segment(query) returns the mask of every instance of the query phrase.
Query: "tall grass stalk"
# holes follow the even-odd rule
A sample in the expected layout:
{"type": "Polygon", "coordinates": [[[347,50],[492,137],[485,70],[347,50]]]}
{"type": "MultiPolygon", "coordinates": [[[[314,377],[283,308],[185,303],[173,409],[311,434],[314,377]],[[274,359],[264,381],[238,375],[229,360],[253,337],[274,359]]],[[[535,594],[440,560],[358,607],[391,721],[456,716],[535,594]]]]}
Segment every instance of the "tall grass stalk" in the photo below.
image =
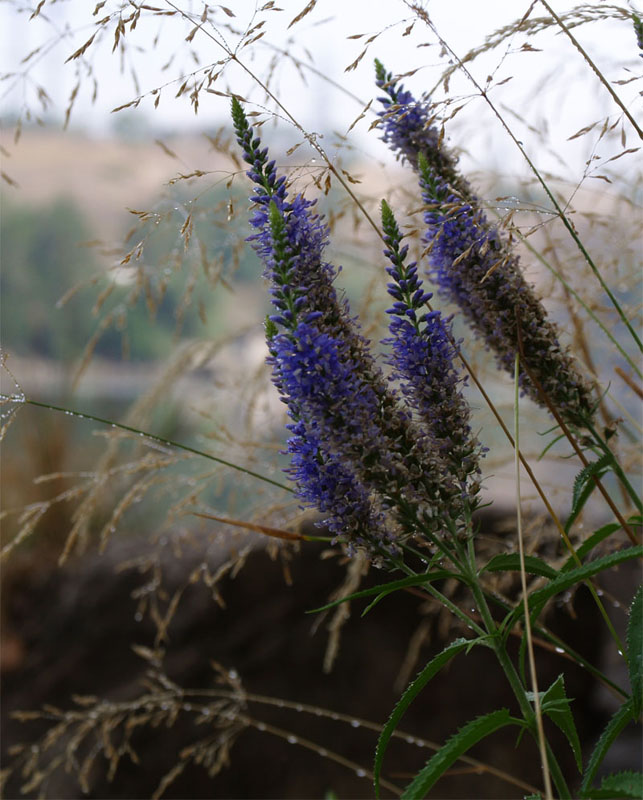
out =
{"type": "MultiPolygon", "coordinates": [[[[610,748],[640,723],[643,700],[643,592],[634,571],[643,558],[640,444],[641,342],[634,257],[641,169],[626,141],[631,127],[639,137],[636,63],[643,50],[641,19],[627,7],[581,4],[561,14],[540,0],[465,53],[456,27],[413,0],[389,8],[379,30],[363,32],[381,12],[370,6],[360,32],[324,15],[333,1],[223,5],[108,1],[77,8],[61,34],[53,0],[28,8],[13,0],[7,5],[42,26],[43,40],[2,78],[8,95],[20,91],[11,146],[17,152],[52,102],[35,74],[41,60],[61,46],[75,82],[61,119],[66,129],[87,84],[98,99],[109,49],[132,80],[132,92],[113,111],[135,114],[173,102],[226,118],[216,132],[207,124],[208,163],[194,166],[195,141],[149,134],[178,169],[147,203],[127,203],[131,226],[118,243],[92,243],[103,267],[77,287],[61,287],[65,308],[94,286],[96,327],[79,358],[73,389],[80,387],[101,340],[120,334],[123,345],[174,318],[176,351],[121,419],[111,410],[23,391],[10,363],[20,350],[2,357],[2,437],[15,447],[8,468],[32,471],[33,487],[16,478],[1,553],[8,574],[19,555],[36,565],[50,525],[71,579],[80,575],[92,548],[106,556],[122,542],[137,551],[125,564],[140,574],[135,620],[152,623],[152,640],[131,642],[146,672],[140,690],[127,687],[129,699],[79,695],[15,714],[23,722],[39,720],[47,730],[24,744],[13,743],[2,774],[11,792],[48,797],[62,774],[73,776],[84,793],[97,793],[102,768],[118,782],[124,758],[136,759],[140,730],[185,736],[157,781],[153,797],[180,790],[204,766],[214,794],[224,769],[234,774],[237,743],[250,731],[302,748],[351,775],[351,789],[406,798],[435,797],[464,770],[479,776],[461,795],[487,796],[492,780],[532,798],[641,797],[643,775],[634,761],[620,772],[610,748]],[[374,721],[350,708],[261,692],[234,667],[211,659],[211,682],[189,689],[171,667],[175,628],[199,585],[223,608],[223,578],[236,576],[263,546],[291,581],[290,564],[315,543],[346,572],[341,585],[314,600],[316,627],[326,624],[329,638],[319,671],[335,670],[348,687],[365,680],[343,662],[340,640],[352,608],[379,620],[400,599],[416,604],[417,628],[399,657],[400,692],[387,717],[374,721]],[[538,113],[557,98],[556,74],[546,74],[559,37],[581,54],[582,91],[607,90],[598,118],[571,134],[565,117],[549,129],[538,113]],[[21,443],[30,409],[94,423],[106,444],[99,450],[84,439],[48,470],[32,467],[21,443]],[[371,765],[278,717],[290,713],[377,735],[371,765]],[[475,712],[458,705],[432,729],[431,698],[456,686],[456,664],[465,660],[480,686],[475,712]],[[584,723],[589,714],[572,687],[580,680],[609,692],[613,713],[598,735],[584,723]],[[585,43],[584,33],[602,25],[627,33],[631,54],[585,43]],[[342,39],[361,49],[342,73],[314,58],[342,39]],[[489,143],[497,136],[522,159],[520,175],[499,174],[489,143]],[[291,77],[298,75],[324,113],[313,131],[308,104],[291,93],[291,77]],[[393,742],[407,754],[416,746],[429,758],[403,775],[389,749],[393,742]],[[529,59],[543,83],[535,91],[525,71],[517,101],[509,69],[529,59]],[[583,211],[583,191],[594,177],[610,187],[583,211]],[[494,661],[500,686],[486,696],[487,658],[494,661]],[[626,197],[633,220],[617,219],[616,193],[626,197]],[[399,728],[405,715],[424,728],[420,735],[399,728]],[[622,585],[609,593],[610,571],[621,569],[622,585]],[[529,261],[543,267],[534,286],[527,277],[529,261]],[[168,56],[152,75],[153,56],[166,47],[168,56]],[[523,739],[524,761],[513,761],[514,742],[523,739]],[[499,506],[510,527],[490,521],[499,506]]],[[[378,666],[391,634],[382,625],[372,659],[378,666]]],[[[8,190],[18,191],[20,180],[3,171],[8,190]]],[[[258,756],[249,778],[268,770],[258,756]]],[[[273,619],[275,640],[290,625],[273,619]]]]}

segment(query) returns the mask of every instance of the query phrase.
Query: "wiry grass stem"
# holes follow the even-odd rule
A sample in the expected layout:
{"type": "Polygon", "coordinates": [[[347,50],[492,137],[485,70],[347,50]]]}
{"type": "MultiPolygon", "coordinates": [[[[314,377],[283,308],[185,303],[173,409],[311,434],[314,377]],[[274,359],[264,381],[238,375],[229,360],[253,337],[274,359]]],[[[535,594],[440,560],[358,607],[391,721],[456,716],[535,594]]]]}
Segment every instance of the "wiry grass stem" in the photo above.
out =
{"type": "Polygon", "coordinates": [[[586,62],[609,93],[614,101],[621,109],[638,134],[639,138],[643,139],[643,131],[615,91],[610,83],[598,68],[562,19],[555,12],[546,0],[540,0],[541,3],[563,31],[568,37],[574,46],[581,54],[586,62]]]}
{"type": "Polygon", "coordinates": [[[553,800],[549,765],[539,692],[532,636],[525,563],[524,540],[522,526],[520,474],[519,444],[520,440],[519,433],[520,428],[519,405],[519,356],[517,352],[515,360],[514,385],[515,390],[514,399],[514,437],[516,445],[514,450],[516,519],[522,595],[524,609],[525,633],[530,670],[535,717],[538,735],[538,740],[545,790],[545,800],[553,800]]]}
{"type": "MultiPolygon", "coordinates": [[[[143,438],[163,445],[199,456],[223,465],[291,493],[293,489],[285,484],[279,482],[252,470],[193,447],[139,429],[131,426],[84,412],[80,412],[52,404],[25,398],[20,400],[21,404],[29,405],[63,413],[81,419],[85,419],[132,433],[143,438]]],[[[11,401],[11,396],[0,394],[0,401],[11,401]]]]}
{"type": "Polygon", "coordinates": [[[405,0],[406,5],[417,14],[419,18],[426,23],[441,44],[457,62],[460,68],[489,106],[507,134],[518,149],[548,197],[561,221],[581,252],[586,262],[597,279],[601,287],[608,297],[638,348],[643,352],[643,343],[627,317],[622,307],[605,281],[601,273],[583,244],[579,236],[555,197],[544,178],[491,99],[488,93],[479,83],[466,66],[439,33],[424,8],[415,3],[405,0]]]}

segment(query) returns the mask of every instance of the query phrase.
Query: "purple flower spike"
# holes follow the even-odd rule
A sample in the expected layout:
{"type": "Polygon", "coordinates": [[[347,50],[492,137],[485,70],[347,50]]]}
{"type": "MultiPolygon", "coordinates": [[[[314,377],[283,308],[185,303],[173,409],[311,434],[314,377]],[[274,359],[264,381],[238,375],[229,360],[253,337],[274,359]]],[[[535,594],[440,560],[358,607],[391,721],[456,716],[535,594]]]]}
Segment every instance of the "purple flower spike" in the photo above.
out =
{"type": "Polygon", "coordinates": [[[382,100],[385,110],[381,115],[385,141],[419,173],[423,198],[428,207],[425,219],[427,230],[425,240],[429,246],[429,276],[437,285],[442,297],[458,305],[473,330],[495,354],[499,367],[513,374],[516,353],[520,353],[520,382],[523,392],[538,404],[548,407],[543,393],[570,424],[581,427],[593,414],[595,404],[589,384],[580,376],[570,355],[560,344],[556,327],[548,318],[546,310],[522,274],[518,260],[496,227],[490,225],[469,185],[457,172],[456,161],[443,146],[425,104],[419,103],[376,61],[376,83],[388,93],[382,100]]]}
{"type": "Polygon", "coordinates": [[[473,329],[494,353],[499,367],[513,375],[516,352],[520,353],[520,388],[536,403],[546,406],[542,392],[570,424],[581,426],[593,413],[591,389],[577,371],[572,358],[559,342],[556,328],[532,288],[525,280],[520,269],[518,256],[512,254],[496,228],[489,225],[484,213],[473,204],[463,202],[420,155],[419,160],[420,183],[424,200],[430,210],[424,215],[427,228],[425,240],[429,246],[430,275],[444,298],[457,304],[473,329]]]}
{"type": "Polygon", "coordinates": [[[396,552],[401,540],[412,535],[436,535],[447,528],[453,529],[453,500],[461,491],[425,435],[414,427],[409,415],[389,388],[349,310],[347,302],[340,299],[332,284],[337,271],[322,259],[329,229],[313,210],[314,204],[300,195],[289,200],[283,179],[276,176],[273,163],[254,137],[239,103],[233,100],[233,118],[238,139],[252,168],[248,173],[255,184],[255,211],[251,223],[256,232],[250,240],[263,261],[275,311],[265,323],[274,381],[293,421],[288,447],[291,457],[290,476],[296,481],[298,497],[330,515],[325,521],[331,530],[353,544],[364,544],[375,554],[396,552]]]}
{"type": "Polygon", "coordinates": [[[386,270],[395,281],[389,285],[389,292],[396,301],[388,313],[393,316],[389,328],[391,335],[385,342],[392,348],[391,365],[410,406],[414,409],[428,432],[433,447],[457,481],[464,495],[472,499],[478,489],[480,446],[472,434],[469,422],[470,408],[460,389],[464,382],[454,364],[456,353],[450,326],[438,311],[420,312],[432,295],[424,291],[415,263],[405,264],[408,247],[400,246],[402,235],[390,207],[382,200],[382,220],[387,248],[384,252],[393,265],[386,270]]]}

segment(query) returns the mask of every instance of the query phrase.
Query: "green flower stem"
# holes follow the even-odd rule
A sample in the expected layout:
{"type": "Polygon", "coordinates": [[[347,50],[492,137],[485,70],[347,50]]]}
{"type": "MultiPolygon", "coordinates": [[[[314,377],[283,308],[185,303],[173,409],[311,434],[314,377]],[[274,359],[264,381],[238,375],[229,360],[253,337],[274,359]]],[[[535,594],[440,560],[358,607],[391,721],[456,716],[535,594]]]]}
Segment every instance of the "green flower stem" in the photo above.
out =
{"type": "Polygon", "coordinates": [[[547,758],[549,768],[551,776],[555,784],[561,800],[571,800],[572,796],[562,771],[553,751],[548,742],[546,742],[547,758]]]}
{"type": "MultiPolygon", "coordinates": [[[[483,590],[480,584],[477,570],[473,538],[470,537],[468,546],[469,556],[468,566],[470,571],[471,587],[476,603],[483,620],[495,654],[518,702],[526,725],[538,744],[538,735],[534,710],[528,698],[519,675],[506,650],[504,639],[500,637],[498,627],[491,613],[483,590]]],[[[561,798],[571,798],[570,793],[559,765],[550,747],[547,744],[547,761],[550,772],[561,798]]]]}

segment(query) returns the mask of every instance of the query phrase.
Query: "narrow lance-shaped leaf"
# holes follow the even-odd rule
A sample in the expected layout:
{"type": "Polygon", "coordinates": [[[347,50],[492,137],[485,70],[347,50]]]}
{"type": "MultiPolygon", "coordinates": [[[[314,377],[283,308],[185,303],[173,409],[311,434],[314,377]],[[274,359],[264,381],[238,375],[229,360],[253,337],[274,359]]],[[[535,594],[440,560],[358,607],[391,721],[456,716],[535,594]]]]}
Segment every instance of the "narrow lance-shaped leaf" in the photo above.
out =
{"type": "Polygon", "coordinates": [[[580,795],[584,798],[592,796],[590,788],[595,776],[609,749],[620,733],[633,718],[633,706],[632,699],[628,698],[621,706],[609,721],[598,741],[590,757],[581,786],[580,795]]]}
{"type": "Polygon", "coordinates": [[[541,696],[541,709],[565,735],[572,748],[579,772],[582,772],[582,757],[580,741],[570,706],[570,700],[566,695],[563,675],[561,674],[556,680],[541,696]]]}
{"type": "MultiPolygon", "coordinates": [[[[544,587],[532,593],[529,599],[529,603],[532,620],[534,623],[546,603],[551,597],[596,574],[630,560],[643,557],[643,546],[636,546],[605,556],[589,563],[563,573],[544,587]]],[[[524,608],[521,603],[506,618],[504,624],[511,626],[524,614],[524,608]]]]}
{"type": "Polygon", "coordinates": [[[404,578],[364,589],[326,604],[324,606],[310,610],[306,613],[318,613],[329,609],[346,602],[374,595],[383,596],[399,590],[414,586],[420,586],[432,581],[452,577],[456,577],[454,573],[444,570],[439,570],[428,574],[414,575],[404,578]]]}
{"type": "MultiPolygon", "coordinates": [[[[493,572],[500,571],[521,571],[521,565],[520,557],[518,553],[497,554],[483,567],[482,572],[487,571],[493,572]]],[[[524,559],[525,565],[525,571],[530,574],[539,575],[553,579],[559,575],[558,571],[542,560],[534,556],[527,555],[524,559]]]]}
{"type": "Polygon", "coordinates": [[[495,731],[510,724],[522,724],[519,720],[512,718],[507,709],[501,709],[475,719],[460,728],[429,761],[406,788],[402,795],[402,800],[417,800],[425,795],[450,766],[462,755],[474,745],[495,731]]]}
{"type": "MultiPolygon", "coordinates": [[[[608,523],[597,530],[582,543],[576,550],[576,556],[581,560],[587,555],[599,544],[612,534],[621,528],[620,523],[608,523]]],[[[561,572],[567,571],[577,566],[577,562],[572,554],[566,561],[562,567],[561,572]]],[[[631,519],[629,524],[636,524],[631,519]]]]}
{"type": "Polygon", "coordinates": [[[605,776],[603,779],[600,788],[591,790],[587,796],[593,800],[614,800],[617,798],[625,798],[633,800],[639,800],[643,795],[643,775],[636,772],[629,771],[605,776]]]}
{"type": "Polygon", "coordinates": [[[588,464],[578,473],[574,481],[572,506],[569,517],[566,522],[565,527],[566,533],[570,530],[572,525],[577,518],[596,486],[594,478],[599,478],[607,471],[609,463],[612,457],[606,454],[596,461],[588,464]]]}
{"type": "Polygon", "coordinates": [[[380,735],[376,750],[374,769],[374,780],[376,796],[379,797],[379,780],[384,756],[390,739],[402,716],[418,694],[441,669],[447,663],[456,655],[463,650],[471,647],[480,640],[469,640],[461,638],[453,642],[430,661],[407,688],[393,710],[380,735]]]}

